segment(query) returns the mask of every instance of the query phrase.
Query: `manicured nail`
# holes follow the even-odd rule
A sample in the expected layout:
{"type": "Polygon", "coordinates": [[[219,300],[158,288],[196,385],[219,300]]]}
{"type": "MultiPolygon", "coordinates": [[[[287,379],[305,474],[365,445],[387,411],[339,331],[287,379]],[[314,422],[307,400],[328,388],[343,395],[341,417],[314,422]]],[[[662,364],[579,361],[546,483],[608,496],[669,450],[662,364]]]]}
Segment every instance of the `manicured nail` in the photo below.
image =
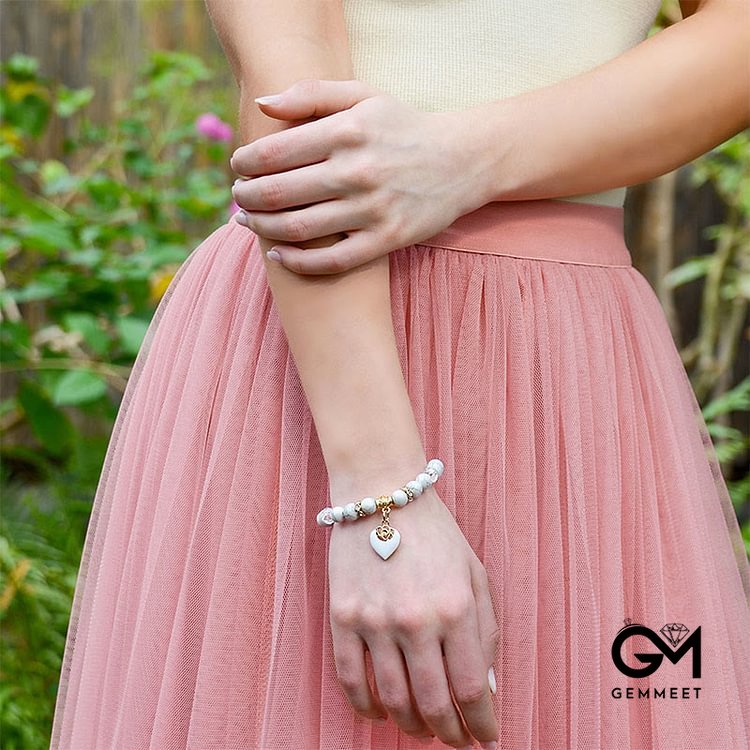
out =
{"type": "Polygon", "coordinates": [[[277,262],[281,262],[281,257],[279,253],[275,250],[271,249],[266,253],[266,257],[270,260],[277,262]]]}
{"type": "Polygon", "coordinates": [[[281,102],[281,95],[266,95],[254,99],[255,102],[261,104],[275,104],[281,102]]]}
{"type": "Polygon", "coordinates": [[[490,742],[480,743],[482,748],[486,750],[496,750],[497,746],[497,742],[495,741],[488,741],[490,742]]]}
{"type": "Polygon", "coordinates": [[[234,218],[236,222],[248,228],[247,218],[244,210],[240,209],[234,214],[234,218]]]}
{"type": "Polygon", "coordinates": [[[496,694],[496,680],[493,666],[491,666],[488,671],[488,680],[490,688],[492,694],[496,694]]]}

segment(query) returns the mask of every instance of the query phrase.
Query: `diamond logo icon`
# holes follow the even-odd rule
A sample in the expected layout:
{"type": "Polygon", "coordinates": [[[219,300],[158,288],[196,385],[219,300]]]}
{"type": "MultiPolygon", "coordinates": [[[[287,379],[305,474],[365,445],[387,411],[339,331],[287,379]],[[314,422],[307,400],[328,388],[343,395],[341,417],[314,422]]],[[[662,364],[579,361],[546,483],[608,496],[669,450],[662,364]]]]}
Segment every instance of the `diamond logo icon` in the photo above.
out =
{"type": "Polygon", "coordinates": [[[667,623],[660,630],[661,634],[671,643],[673,647],[676,647],[683,638],[689,633],[689,629],[684,625],[680,623],[667,623]]]}

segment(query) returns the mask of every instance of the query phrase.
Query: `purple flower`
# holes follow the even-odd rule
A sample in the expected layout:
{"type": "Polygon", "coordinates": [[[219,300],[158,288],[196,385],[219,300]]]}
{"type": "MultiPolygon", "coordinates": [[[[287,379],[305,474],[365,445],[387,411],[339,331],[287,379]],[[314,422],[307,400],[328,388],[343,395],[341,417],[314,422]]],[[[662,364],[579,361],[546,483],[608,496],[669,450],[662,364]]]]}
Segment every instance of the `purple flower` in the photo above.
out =
{"type": "Polygon", "coordinates": [[[233,131],[231,126],[223,121],[214,113],[204,113],[198,117],[195,124],[196,130],[203,135],[212,140],[224,142],[230,142],[233,136],[233,131]]]}

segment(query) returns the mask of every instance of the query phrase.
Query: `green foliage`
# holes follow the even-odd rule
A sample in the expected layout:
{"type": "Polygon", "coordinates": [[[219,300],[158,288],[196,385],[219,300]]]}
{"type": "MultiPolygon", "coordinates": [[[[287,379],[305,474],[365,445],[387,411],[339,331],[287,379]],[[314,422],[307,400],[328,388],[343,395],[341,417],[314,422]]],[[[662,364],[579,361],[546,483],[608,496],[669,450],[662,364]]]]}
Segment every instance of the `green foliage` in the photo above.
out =
{"type": "Polygon", "coordinates": [[[3,622],[0,709],[4,749],[47,747],[68,618],[86,525],[113,422],[129,373],[156,306],[176,271],[191,249],[225,219],[231,202],[228,142],[212,140],[195,128],[198,116],[211,108],[210,73],[200,59],[183,53],[156,52],[141,72],[130,99],[121,103],[110,123],[99,125],[87,113],[95,94],[91,88],[72,90],[40,77],[37,60],[18,54],[2,64],[0,92],[0,173],[2,236],[0,240],[0,363],[4,384],[0,412],[4,496],[3,521],[0,527],[0,616],[3,622]],[[50,152],[49,141],[64,132],[60,159],[37,156],[50,152]]]}
{"type": "MultiPolygon", "coordinates": [[[[727,390],[726,384],[736,358],[739,354],[750,304],[750,132],[743,131],[697,160],[692,164],[691,181],[697,187],[709,183],[726,205],[725,222],[707,228],[706,237],[714,242],[714,253],[690,259],[667,274],[666,283],[673,288],[703,278],[703,294],[700,315],[700,327],[696,339],[683,351],[683,358],[689,369],[694,390],[703,407],[703,412],[720,461],[727,464],[747,457],[750,446],[750,437],[728,423],[732,412],[750,412],[750,378],[727,390]]],[[[747,475],[727,483],[734,505],[740,515],[748,519],[744,530],[746,538],[750,538],[750,482],[747,475]]]]}

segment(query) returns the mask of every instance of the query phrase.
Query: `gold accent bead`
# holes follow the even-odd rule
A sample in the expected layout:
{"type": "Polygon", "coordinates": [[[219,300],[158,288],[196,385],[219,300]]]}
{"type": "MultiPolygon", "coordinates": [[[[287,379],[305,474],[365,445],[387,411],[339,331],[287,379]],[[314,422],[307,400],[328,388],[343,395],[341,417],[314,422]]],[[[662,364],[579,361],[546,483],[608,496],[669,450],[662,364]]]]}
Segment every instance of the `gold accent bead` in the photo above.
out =
{"type": "Polygon", "coordinates": [[[382,495],[377,498],[376,503],[379,508],[387,507],[392,503],[392,499],[390,495],[382,495]]]}

